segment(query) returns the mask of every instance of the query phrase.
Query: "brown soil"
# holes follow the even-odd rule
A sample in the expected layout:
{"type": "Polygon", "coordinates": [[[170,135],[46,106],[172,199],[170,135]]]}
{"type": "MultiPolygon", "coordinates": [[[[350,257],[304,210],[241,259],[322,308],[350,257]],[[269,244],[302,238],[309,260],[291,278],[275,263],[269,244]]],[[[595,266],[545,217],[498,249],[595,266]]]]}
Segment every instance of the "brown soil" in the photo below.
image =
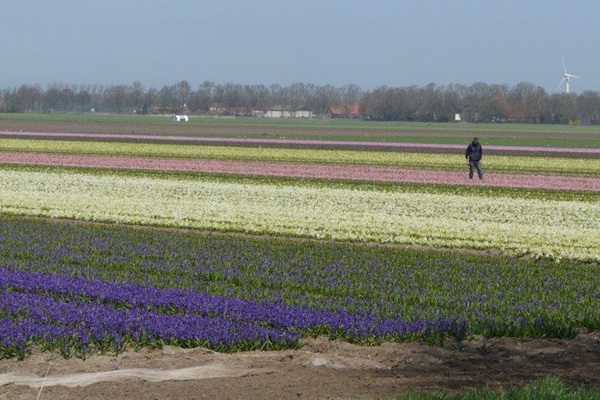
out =
{"type": "Polygon", "coordinates": [[[32,399],[41,394],[40,399],[201,399],[205,398],[232,399],[364,399],[387,398],[409,391],[462,391],[486,386],[495,389],[520,386],[547,375],[559,376],[567,384],[600,390],[600,332],[581,333],[573,340],[544,339],[532,340],[501,338],[483,340],[480,336],[465,342],[447,342],[444,347],[430,346],[424,343],[388,343],[375,347],[364,347],[322,338],[309,339],[301,350],[297,350],[219,354],[203,348],[183,349],[168,347],[158,350],[128,351],[118,356],[93,356],[86,360],[66,359],[47,353],[37,353],[21,361],[12,359],[0,361],[0,399],[32,399]]]}

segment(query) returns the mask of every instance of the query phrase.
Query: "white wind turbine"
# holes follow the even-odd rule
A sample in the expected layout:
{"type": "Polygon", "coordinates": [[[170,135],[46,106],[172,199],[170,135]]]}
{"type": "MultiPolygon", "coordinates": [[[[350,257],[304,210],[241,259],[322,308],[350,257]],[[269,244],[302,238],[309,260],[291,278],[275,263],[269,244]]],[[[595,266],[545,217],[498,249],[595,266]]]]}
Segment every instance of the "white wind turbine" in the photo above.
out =
{"type": "Polygon", "coordinates": [[[569,84],[570,78],[573,78],[580,79],[579,77],[574,75],[570,74],[567,73],[566,66],[564,60],[564,56],[562,60],[564,73],[563,78],[560,83],[558,87],[559,88],[564,84],[562,83],[566,83],[566,91],[567,95],[570,91],[570,87],[569,84]]]}

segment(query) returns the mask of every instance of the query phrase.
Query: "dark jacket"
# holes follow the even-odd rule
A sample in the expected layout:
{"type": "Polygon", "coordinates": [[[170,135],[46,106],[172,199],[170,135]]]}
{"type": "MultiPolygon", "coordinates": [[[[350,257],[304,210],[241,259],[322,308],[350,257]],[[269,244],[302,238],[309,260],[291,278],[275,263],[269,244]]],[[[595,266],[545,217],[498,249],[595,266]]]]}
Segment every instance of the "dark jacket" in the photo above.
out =
{"type": "Polygon", "coordinates": [[[482,157],[483,153],[482,147],[480,143],[479,142],[476,144],[470,143],[467,148],[465,154],[465,158],[466,158],[470,161],[480,161],[482,157]]]}

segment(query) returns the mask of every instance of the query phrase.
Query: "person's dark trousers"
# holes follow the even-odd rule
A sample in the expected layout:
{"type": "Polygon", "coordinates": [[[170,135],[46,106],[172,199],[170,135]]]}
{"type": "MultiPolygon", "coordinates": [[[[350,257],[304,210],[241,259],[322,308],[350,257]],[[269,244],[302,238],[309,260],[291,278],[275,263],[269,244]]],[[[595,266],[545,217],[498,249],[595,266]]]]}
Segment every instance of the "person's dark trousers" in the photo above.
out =
{"type": "Polygon", "coordinates": [[[481,162],[479,161],[470,161],[469,164],[469,178],[472,179],[474,174],[474,169],[476,169],[480,180],[483,178],[483,171],[481,167],[481,162]]]}

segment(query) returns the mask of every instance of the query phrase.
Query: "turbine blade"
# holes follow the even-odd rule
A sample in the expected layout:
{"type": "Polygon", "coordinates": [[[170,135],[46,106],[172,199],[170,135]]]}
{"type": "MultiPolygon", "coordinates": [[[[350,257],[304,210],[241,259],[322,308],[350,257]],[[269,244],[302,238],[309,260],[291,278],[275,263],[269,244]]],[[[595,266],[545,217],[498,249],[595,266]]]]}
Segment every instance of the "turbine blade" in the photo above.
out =
{"type": "Polygon", "coordinates": [[[564,55],[562,58],[562,62],[565,75],[567,74],[566,67],[564,59],[564,55]]]}
{"type": "Polygon", "coordinates": [[[566,80],[564,77],[559,84],[557,88],[557,89],[561,89],[560,88],[566,80]]]}

